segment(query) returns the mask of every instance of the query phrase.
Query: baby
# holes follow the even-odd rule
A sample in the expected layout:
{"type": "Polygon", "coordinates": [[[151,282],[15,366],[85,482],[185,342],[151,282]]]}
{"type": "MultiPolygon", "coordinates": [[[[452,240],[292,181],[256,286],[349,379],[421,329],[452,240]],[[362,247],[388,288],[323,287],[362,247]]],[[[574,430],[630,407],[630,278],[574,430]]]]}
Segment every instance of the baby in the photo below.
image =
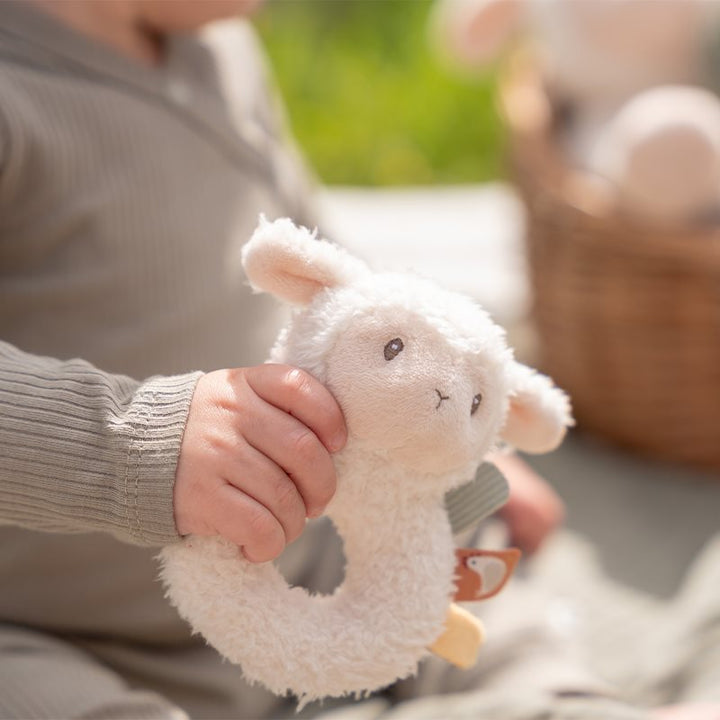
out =
{"type": "MultiPolygon", "coordinates": [[[[198,717],[276,716],[293,708],[238,680],[238,673],[191,633],[162,596],[154,558],[158,548],[188,533],[225,536],[256,563],[276,558],[326,506],[336,488],[332,454],[344,446],[347,430],[337,402],[315,378],[294,368],[263,363],[280,321],[275,303],[248,291],[239,263],[239,252],[263,211],[268,217],[287,216],[309,227],[317,225],[307,174],[286,138],[256,40],[247,25],[239,21],[205,24],[249,12],[254,3],[234,0],[67,0],[0,3],[0,428],[0,717],[181,717],[180,707],[198,717]]],[[[498,458],[510,478],[514,494],[504,513],[516,541],[532,551],[562,517],[562,504],[547,486],[515,457],[498,458]]],[[[324,556],[326,542],[313,530],[291,547],[290,581],[308,583],[337,559],[324,556]]]]}

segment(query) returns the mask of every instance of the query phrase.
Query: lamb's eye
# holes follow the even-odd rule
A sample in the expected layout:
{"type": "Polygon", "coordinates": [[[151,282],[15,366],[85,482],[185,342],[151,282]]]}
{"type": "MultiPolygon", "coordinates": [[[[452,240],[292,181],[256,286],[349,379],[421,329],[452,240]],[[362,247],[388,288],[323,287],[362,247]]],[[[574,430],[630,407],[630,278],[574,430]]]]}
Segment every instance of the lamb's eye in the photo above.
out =
{"type": "Polygon", "coordinates": [[[404,344],[400,338],[394,338],[387,343],[384,348],[384,356],[387,361],[394,359],[404,348],[404,344]]]}
{"type": "Polygon", "coordinates": [[[482,399],[482,394],[478,393],[478,394],[474,396],[472,401],[470,415],[474,415],[480,406],[482,399]]]}

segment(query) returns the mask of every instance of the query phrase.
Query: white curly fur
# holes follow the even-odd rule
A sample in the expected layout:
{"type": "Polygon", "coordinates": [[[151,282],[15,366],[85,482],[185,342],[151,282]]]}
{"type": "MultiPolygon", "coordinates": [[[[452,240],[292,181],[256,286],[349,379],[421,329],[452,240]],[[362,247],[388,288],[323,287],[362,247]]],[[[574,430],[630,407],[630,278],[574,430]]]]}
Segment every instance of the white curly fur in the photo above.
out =
{"type": "Polygon", "coordinates": [[[331,596],[314,596],[301,588],[290,588],[272,563],[253,565],[243,559],[237,548],[221,539],[192,537],[162,550],[162,575],[169,597],[184,618],[229,660],[240,664],[248,680],[261,682],[276,694],[294,693],[303,703],[320,697],[367,693],[413,673],[441,631],[454,587],[454,546],[442,499],[446,491],[471,477],[477,464],[499,439],[505,427],[532,451],[538,443],[544,450],[559,442],[570,419],[567,398],[548,381],[517,364],[506,346],[503,332],[471,301],[410,275],[376,274],[347,253],[284,220],[262,223],[244,250],[243,261],[252,285],[299,306],[272,351],[272,360],[305,368],[329,387],[345,413],[349,434],[346,448],[335,456],[339,487],[327,510],[344,543],[347,570],[342,584],[331,596]],[[388,361],[383,350],[394,338],[401,338],[404,348],[388,361]],[[471,414],[474,396],[482,396],[477,411],[471,414]],[[512,424],[512,414],[520,414],[523,422],[512,424]]]}

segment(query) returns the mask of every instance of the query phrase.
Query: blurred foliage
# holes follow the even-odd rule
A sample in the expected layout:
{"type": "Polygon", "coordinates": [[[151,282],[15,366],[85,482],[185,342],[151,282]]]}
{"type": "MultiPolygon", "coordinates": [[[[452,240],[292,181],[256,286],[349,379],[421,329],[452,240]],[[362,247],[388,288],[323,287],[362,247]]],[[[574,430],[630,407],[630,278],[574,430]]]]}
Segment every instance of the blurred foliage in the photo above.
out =
{"type": "Polygon", "coordinates": [[[289,113],[294,134],[322,180],[330,184],[385,185],[476,182],[499,177],[502,165],[502,132],[494,107],[494,86],[492,78],[461,78],[444,68],[428,43],[427,21],[431,0],[270,0],[256,18],[289,113]]]}

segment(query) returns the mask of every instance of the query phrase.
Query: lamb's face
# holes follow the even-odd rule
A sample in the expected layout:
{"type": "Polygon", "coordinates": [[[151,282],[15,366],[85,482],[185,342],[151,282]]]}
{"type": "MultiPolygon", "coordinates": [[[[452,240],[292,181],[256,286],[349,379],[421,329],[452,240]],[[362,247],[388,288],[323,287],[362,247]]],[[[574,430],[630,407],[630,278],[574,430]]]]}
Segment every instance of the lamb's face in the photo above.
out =
{"type": "Polygon", "coordinates": [[[243,265],[254,288],[272,293],[296,307],[292,322],[279,338],[271,356],[274,361],[292,364],[310,371],[333,392],[344,412],[351,438],[421,473],[437,475],[458,471],[480,461],[500,436],[515,447],[530,452],[546,452],[558,446],[572,421],[568,398],[547,378],[514,361],[501,331],[479,307],[464,296],[442,290],[432,283],[405,274],[374,274],[360,261],[283,218],[268,224],[264,219],[243,251],[243,265]]]}
{"type": "Polygon", "coordinates": [[[447,301],[454,296],[421,281],[398,276],[387,276],[360,291],[369,298],[365,308],[356,308],[342,332],[337,334],[325,358],[325,381],[343,409],[351,437],[386,453],[393,459],[419,471],[437,473],[459,469],[470,463],[477,463],[494,443],[507,411],[507,385],[503,369],[507,354],[501,332],[481,310],[463,298],[447,301]]]}

